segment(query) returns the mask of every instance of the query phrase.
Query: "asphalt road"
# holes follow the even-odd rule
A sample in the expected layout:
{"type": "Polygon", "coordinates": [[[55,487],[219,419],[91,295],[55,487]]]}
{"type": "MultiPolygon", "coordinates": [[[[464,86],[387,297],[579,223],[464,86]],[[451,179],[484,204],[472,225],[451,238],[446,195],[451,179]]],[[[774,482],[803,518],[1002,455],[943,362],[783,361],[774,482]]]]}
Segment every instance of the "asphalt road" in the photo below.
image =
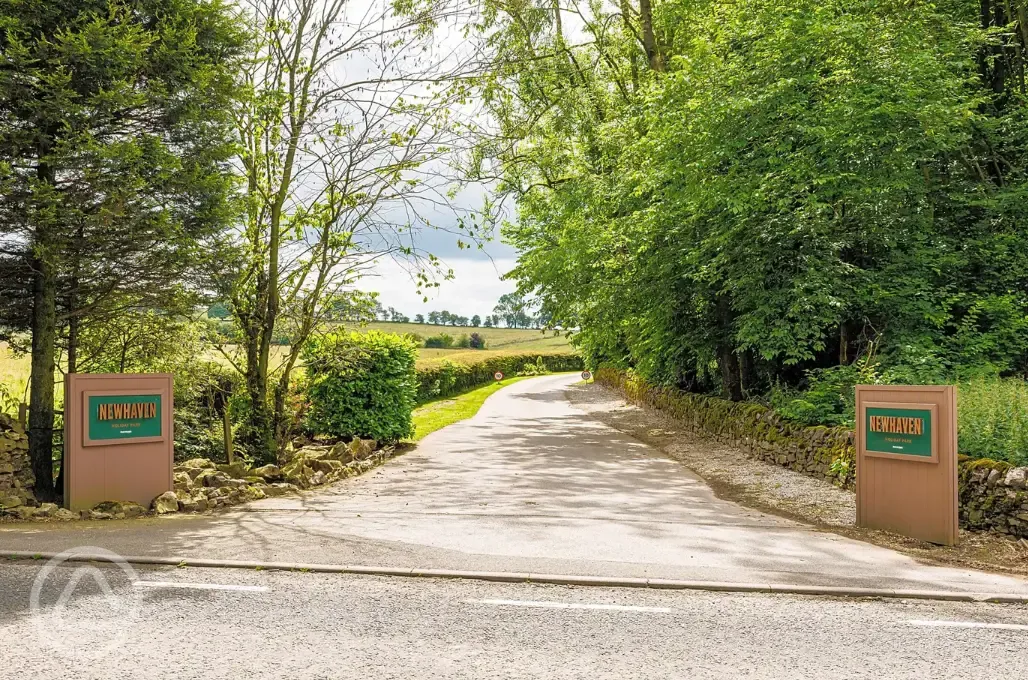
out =
{"type": "Polygon", "coordinates": [[[0,528],[0,549],[58,552],[72,547],[97,546],[123,554],[588,575],[669,578],[689,580],[993,592],[1028,592],[1026,581],[961,569],[924,566],[901,554],[719,500],[701,479],[646,445],[596,421],[567,403],[563,389],[578,377],[563,375],[521,381],[491,396],[475,417],[430,435],[413,451],[362,477],[298,497],[269,499],[221,515],[120,522],[22,525],[0,528]]]}
{"type": "Polygon", "coordinates": [[[800,678],[980,678],[992,680],[1023,677],[1028,636],[1028,607],[912,601],[826,600],[810,597],[592,588],[205,569],[140,569],[131,574],[110,566],[63,566],[44,573],[41,563],[8,562],[0,565],[0,652],[6,678],[174,678],[178,680],[230,678],[422,679],[551,678],[613,679],[800,678]],[[37,578],[39,595],[34,608],[29,601],[37,578]]]}

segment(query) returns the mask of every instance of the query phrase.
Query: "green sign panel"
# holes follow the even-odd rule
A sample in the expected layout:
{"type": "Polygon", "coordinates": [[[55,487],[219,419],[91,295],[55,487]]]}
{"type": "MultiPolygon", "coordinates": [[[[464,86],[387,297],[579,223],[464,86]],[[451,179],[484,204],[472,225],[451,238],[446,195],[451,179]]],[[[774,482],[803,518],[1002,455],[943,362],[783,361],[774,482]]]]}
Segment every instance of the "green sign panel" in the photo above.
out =
{"type": "Polygon", "coordinates": [[[932,413],[929,409],[875,408],[865,408],[865,447],[866,451],[925,457],[932,457],[932,413]]]}
{"type": "Polygon", "coordinates": [[[162,436],[162,400],[160,394],[146,395],[88,396],[88,436],[90,440],[108,440],[131,439],[162,436]]]}

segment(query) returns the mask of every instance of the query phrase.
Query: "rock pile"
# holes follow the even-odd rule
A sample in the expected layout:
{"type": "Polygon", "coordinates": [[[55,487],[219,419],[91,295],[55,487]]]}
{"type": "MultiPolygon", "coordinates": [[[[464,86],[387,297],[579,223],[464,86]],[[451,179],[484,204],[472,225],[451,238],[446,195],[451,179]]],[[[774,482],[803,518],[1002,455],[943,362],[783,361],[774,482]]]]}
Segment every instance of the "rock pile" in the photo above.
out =
{"type": "MultiPolygon", "coordinates": [[[[200,512],[316,487],[363,473],[390,458],[395,451],[391,446],[379,450],[375,441],[356,439],[350,442],[331,445],[307,445],[300,448],[289,447],[278,465],[271,464],[251,469],[243,463],[217,464],[208,459],[198,458],[185,461],[173,467],[174,489],[155,498],[149,509],[132,502],[106,501],[82,512],[71,512],[48,503],[38,505],[31,497],[0,509],[0,514],[20,519],[88,519],[95,520],[132,518],[150,513],[161,515],[179,512],[200,512]]],[[[0,486],[0,498],[5,488],[0,486]]],[[[0,484],[4,478],[0,472],[0,484]]]]}
{"type": "Polygon", "coordinates": [[[174,490],[155,499],[153,509],[158,515],[173,512],[195,512],[255,500],[319,486],[362,473],[389,458],[393,449],[384,449],[376,452],[376,441],[355,439],[350,442],[331,445],[310,445],[297,449],[290,446],[282,457],[282,466],[269,464],[251,470],[240,462],[219,465],[202,458],[185,461],[174,468],[174,490]]]}

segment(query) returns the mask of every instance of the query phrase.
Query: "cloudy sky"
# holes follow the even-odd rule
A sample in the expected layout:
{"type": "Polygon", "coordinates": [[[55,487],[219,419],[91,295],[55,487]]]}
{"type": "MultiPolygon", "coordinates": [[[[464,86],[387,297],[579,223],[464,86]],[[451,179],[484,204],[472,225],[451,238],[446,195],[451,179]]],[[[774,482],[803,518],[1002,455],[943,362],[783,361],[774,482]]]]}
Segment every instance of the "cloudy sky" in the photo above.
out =
{"type": "MultiPolygon", "coordinates": [[[[400,224],[421,218],[440,228],[435,229],[419,224],[412,225],[417,250],[439,257],[445,268],[453,271],[454,279],[439,281],[439,287],[427,289],[428,302],[419,293],[408,264],[381,259],[369,274],[357,284],[361,290],[379,292],[379,300],[384,307],[393,307],[410,317],[436,310],[467,316],[490,314],[500,296],[515,289],[515,282],[500,279],[515,266],[516,252],[501,242],[498,233],[480,249],[459,249],[456,225],[459,215],[482,207],[487,191],[483,185],[463,188],[453,201],[452,209],[440,204],[445,202],[445,191],[434,196],[438,203],[416,205],[415,215],[404,207],[383,207],[385,216],[395,210],[395,223],[400,224]]],[[[457,22],[437,28],[430,50],[442,70],[465,61],[475,51],[467,41],[462,23],[457,22]]],[[[346,62],[341,78],[352,77],[356,73],[376,74],[379,67],[371,56],[356,55],[346,62]]],[[[388,0],[356,0],[348,11],[362,17],[373,6],[389,7],[388,0]]],[[[485,123],[473,100],[449,113],[474,118],[480,125],[485,123]]],[[[422,177],[422,181],[442,186],[441,178],[449,173],[440,173],[436,179],[422,177]]],[[[385,87],[376,96],[385,100],[395,95],[385,87]]],[[[511,217],[512,206],[505,210],[507,219],[511,217]]],[[[375,16],[380,9],[369,13],[375,16]]]]}
{"type": "Polygon", "coordinates": [[[486,250],[503,254],[491,260],[483,255],[477,257],[465,255],[443,258],[446,265],[454,271],[455,279],[441,282],[439,289],[431,289],[427,294],[429,298],[428,302],[423,302],[410,275],[399,265],[391,261],[378,263],[374,276],[362,281],[362,288],[379,292],[381,304],[386,307],[391,306],[412,318],[419,313],[427,315],[431,311],[445,311],[470,317],[476,314],[483,316],[491,313],[500,295],[515,290],[514,282],[503,281],[499,278],[514,266],[514,257],[509,248],[494,243],[491,249],[488,245],[486,250]]]}
{"type": "MultiPolygon", "coordinates": [[[[412,318],[416,315],[445,310],[462,316],[485,315],[491,313],[500,295],[516,290],[516,283],[500,279],[515,266],[517,254],[513,248],[502,243],[497,232],[492,240],[483,244],[483,248],[458,248],[458,235],[444,229],[453,229],[458,217],[451,212],[437,209],[428,211],[425,216],[441,229],[422,228],[415,231],[417,245],[423,251],[440,258],[444,270],[451,269],[455,278],[440,281],[438,288],[429,288],[419,295],[409,264],[388,259],[380,260],[369,275],[360,282],[359,287],[364,290],[378,292],[383,307],[393,307],[412,318]]],[[[460,207],[473,209],[480,206],[486,189],[480,187],[463,191],[455,200],[460,207]]]]}

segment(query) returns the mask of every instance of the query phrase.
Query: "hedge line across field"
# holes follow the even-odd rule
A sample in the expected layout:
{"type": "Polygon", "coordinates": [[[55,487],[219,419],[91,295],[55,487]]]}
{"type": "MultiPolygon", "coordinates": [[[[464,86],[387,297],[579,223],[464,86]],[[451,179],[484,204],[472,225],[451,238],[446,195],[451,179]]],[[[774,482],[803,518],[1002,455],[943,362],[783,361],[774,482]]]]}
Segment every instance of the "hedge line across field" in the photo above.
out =
{"type": "Polygon", "coordinates": [[[419,403],[438,398],[450,396],[493,381],[495,372],[501,372],[506,376],[514,376],[520,372],[528,365],[537,367],[540,363],[549,371],[554,372],[583,370],[583,361],[580,356],[569,354],[555,354],[526,353],[504,356],[494,356],[472,364],[468,364],[445,360],[436,365],[417,370],[418,388],[417,399],[419,403]]]}

